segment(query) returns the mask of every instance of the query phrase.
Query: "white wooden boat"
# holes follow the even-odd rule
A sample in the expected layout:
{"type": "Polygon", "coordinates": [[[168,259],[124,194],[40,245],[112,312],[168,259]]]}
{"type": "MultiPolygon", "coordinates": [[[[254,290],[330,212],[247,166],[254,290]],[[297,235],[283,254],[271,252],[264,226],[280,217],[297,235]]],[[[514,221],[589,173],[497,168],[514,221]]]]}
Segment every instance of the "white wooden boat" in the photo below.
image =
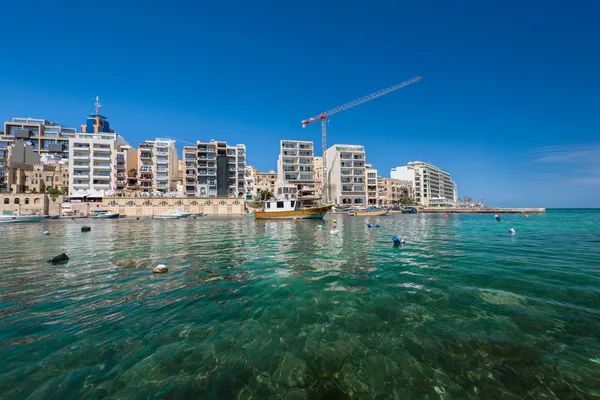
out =
{"type": "Polygon", "coordinates": [[[0,215],[0,223],[14,223],[37,222],[41,222],[49,217],[45,215],[23,215],[19,216],[13,215],[0,215]]]}

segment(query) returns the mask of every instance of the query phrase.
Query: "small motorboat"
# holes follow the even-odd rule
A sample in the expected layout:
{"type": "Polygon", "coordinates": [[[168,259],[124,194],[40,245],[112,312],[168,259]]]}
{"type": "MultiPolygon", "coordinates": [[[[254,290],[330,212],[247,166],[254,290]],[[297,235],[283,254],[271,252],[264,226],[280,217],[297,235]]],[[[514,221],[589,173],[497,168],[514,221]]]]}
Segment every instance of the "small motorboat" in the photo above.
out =
{"type": "Polygon", "coordinates": [[[177,210],[172,210],[166,214],[159,215],[155,215],[151,218],[156,219],[179,219],[190,218],[188,217],[195,215],[192,213],[187,213],[180,211],[182,210],[175,209],[177,210]]]}
{"type": "Polygon", "coordinates": [[[95,215],[91,218],[96,219],[118,219],[120,218],[120,214],[116,213],[113,213],[109,211],[95,211],[96,215],[95,215]]]}
{"type": "Polygon", "coordinates": [[[386,215],[389,211],[389,209],[385,208],[377,208],[371,207],[373,208],[361,209],[354,211],[354,216],[379,216],[386,215]]]}
{"type": "Polygon", "coordinates": [[[45,220],[49,217],[46,215],[19,215],[21,216],[13,215],[0,215],[0,223],[17,223],[36,222],[40,222],[45,220]]]}

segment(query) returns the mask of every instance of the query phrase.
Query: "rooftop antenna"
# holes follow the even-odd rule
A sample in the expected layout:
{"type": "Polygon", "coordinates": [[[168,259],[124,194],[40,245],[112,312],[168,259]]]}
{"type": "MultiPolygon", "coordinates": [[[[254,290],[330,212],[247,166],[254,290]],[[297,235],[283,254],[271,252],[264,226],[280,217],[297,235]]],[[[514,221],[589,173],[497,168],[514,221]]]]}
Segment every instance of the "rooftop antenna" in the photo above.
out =
{"type": "Polygon", "coordinates": [[[100,115],[100,111],[101,105],[99,101],[99,97],[97,96],[96,95],[95,109],[95,113],[96,115],[100,115]]]}

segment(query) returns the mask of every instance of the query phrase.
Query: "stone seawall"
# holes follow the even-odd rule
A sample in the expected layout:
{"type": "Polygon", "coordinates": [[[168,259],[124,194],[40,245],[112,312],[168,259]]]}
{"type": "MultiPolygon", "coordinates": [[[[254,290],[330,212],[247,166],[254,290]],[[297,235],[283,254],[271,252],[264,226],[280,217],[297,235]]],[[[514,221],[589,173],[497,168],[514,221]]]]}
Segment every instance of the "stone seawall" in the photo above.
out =
{"type": "Polygon", "coordinates": [[[11,212],[15,215],[28,215],[33,214],[87,216],[95,210],[106,210],[134,217],[142,217],[166,214],[175,210],[192,213],[204,213],[208,215],[243,215],[245,208],[245,200],[240,198],[163,198],[106,197],[100,202],[66,202],[62,195],[53,200],[46,194],[35,194],[0,194],[0,212],[11,212]]]}
{"type": "Polygon", "coordinates": [[[157,215],[163,215],[175,210],[179,210],[188,213],[203,213],[209,215],[244,215],[245,202],[244,199],[238,198],[152,198],[104,197],[101,203],[91,203],[93,204],[90,210],[97,209],[107,210],[132,217],[141,217],[157,215]]]}

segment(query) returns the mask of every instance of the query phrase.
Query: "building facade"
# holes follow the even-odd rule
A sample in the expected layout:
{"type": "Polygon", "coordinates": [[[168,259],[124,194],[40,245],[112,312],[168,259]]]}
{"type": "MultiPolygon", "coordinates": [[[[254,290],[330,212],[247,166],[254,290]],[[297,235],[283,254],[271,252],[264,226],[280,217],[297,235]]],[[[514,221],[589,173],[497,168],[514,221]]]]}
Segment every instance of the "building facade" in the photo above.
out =
{"type": "Polygon", "coordinates": [[[4,132],[0,137],[0,148],[6,148],[8,144],[17,141],[24,141],[31,145],[34,151],[39,154],[53,154],[61,158],[68,158],[69,150],[69,141],[76,133],[76,128],[68,128],[56,123],[51,122],[44,119],[26,118],[14,118],[4,123],[4,132]]]}
{"type": "Polygon", "coordinates": [[[304,201],[305,205],[317,200],[316,193],[316,186],[314,168],[314,147],[312,141],[284,140],[280,140],[280,153],[278,161],[278,179],[287,183],[297,185],[299,199],[304,201]]]}
{"type": "Polygon", "coordinates": [[[378,206],[378,173],[377,169],[374,169],[371,164],[365,164],[366,173],[367,191],[367,206],[378,206]]]}
{"type": "Polygon", "coordinates": [[[337,205],[365,206],[367,204],[366,177],[366,170],[365,165],[366,153],[363,145],[341,145],[337,144],[326,150],[329,200],[337,205]]]}
{"type": "Polygon", "coordinates": [[[411,181],[409,181],[392,178],[384,178],[378,177],[378,189],[377,204],[380,206],[392,207],[400,204],[403,198],[410,199],[414,198],[414,194],[411,181]]]}
{"type": "Polygon", "coordinates": [[[117,152],[120,147],[128,144],[117,134],[104,132],[91,134],[85,133],[78,133],[71,140],[71,144],[69,148],[69,193],[73,196],[86,196],[91,195],[100,197],[117,191],[117,152]]]}
{"type": "Polygon", "coordinates": [[[267,191],[275,194],[275,184],[278,179],[278,174],[272,170],[268,172],[255,172],[255,182],[254,184],[256,195],[259,196],[261,191],[267,191]]]}
{"type": "Polygon", "coordinates": [[[405,166],[400,166],[392,169],[390,174],[392,178],[409,181],[413,186],[416,203],[423,206],[453,207],[457,206],[456,183],[451,179],[451,175],[435,166],[424,162],[417,161],[415,162],[410,162],[405,166]]]}
{"type": "Polygon", "coordinates": [[[323,157],[319,156],[315,156],[313,161],[315,176],[315,196],[322,199],[323,185],[323,157]]]}
{"type": "Polygon", "coordinates": [[[245,197],[248,191],[247,187],[248,181],[246,174],[246,148],[244,144],[229,145],[225,142],[211,140],[210,142],[198,141],[196,146],[184,146],[183,156],[185,164],[184,185],[184,194],[188,197],[245,197]]]}
{"type": "Polygon", "coordinates": [[[138,157],[138,150],[129,145],[123,145],[118,148],[116,154],[116,191],[122,193],[128,190],[137,190],[137,181],[138,157]]]}
{"type": "Polygon", "coordinates": [[[178,175],[178,156],[174,140],[167,138],[157,138],[154,140],[148,140],[140,144],[138,148],[138,187],[140,191],[147,192],[165,193],[177,191],[178,175]]]}

